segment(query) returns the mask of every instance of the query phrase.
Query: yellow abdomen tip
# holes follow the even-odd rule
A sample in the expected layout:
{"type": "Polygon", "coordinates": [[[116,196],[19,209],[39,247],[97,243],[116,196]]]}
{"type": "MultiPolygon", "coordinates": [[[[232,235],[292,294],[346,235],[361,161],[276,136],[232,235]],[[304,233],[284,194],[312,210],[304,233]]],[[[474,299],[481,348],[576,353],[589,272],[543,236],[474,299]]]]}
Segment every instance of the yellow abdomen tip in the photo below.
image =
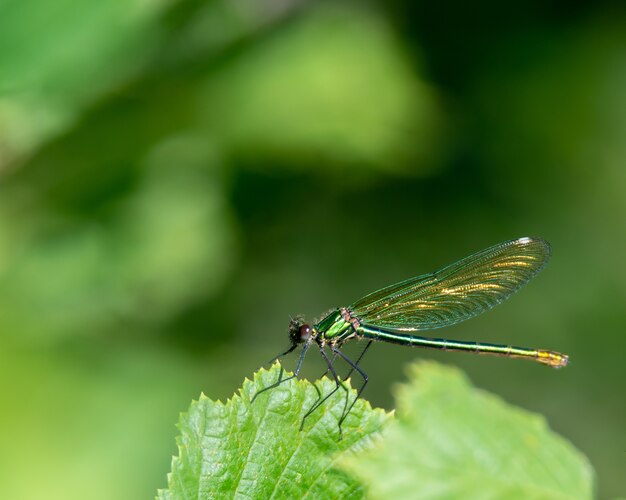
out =
{"type": "Polygon", "coordinates": [[[539,350],[537,354],[537,361],[555,368],[559,368],[563,367],[567,365],[569,361],[569,357],[566,355],[557,352],[544,350],[539,350]]]}

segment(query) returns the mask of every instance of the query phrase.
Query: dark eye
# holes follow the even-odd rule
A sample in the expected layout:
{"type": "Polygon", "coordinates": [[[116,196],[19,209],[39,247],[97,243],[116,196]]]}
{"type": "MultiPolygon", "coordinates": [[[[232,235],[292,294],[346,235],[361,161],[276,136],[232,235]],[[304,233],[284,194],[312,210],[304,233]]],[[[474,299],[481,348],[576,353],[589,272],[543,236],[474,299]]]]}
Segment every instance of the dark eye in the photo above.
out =
{"type": "Polygon", "coordinates": [[[299,333],[301,341],[305,341],[310,337],[311,333],[311,329],[309,325],[302,325],[299,329],[299,333]]]}

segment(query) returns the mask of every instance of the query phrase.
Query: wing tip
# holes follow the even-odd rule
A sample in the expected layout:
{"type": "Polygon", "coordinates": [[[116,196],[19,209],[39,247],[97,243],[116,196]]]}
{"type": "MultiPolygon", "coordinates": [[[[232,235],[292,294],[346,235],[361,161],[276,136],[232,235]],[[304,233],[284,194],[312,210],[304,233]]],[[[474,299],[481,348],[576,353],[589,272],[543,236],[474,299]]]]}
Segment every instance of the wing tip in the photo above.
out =
{"type": "Polygon", "coordinates": [[[552,250],[551,246],[548,241],[540,237],[532,237],[524,236],[526,237],[521,237],[513,241],[520,245],[538,244],[543,247],[545,252],[548,257],[552,255],[552,250]]]}

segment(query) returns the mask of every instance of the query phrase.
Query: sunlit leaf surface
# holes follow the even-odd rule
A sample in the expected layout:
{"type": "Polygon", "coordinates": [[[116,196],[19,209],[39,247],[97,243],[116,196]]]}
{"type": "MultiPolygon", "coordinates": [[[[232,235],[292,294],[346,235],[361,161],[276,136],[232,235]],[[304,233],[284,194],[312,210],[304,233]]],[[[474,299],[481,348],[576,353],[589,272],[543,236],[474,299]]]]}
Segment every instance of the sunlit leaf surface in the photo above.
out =
{"type": "MultiPolygon", "coordinates": [[[[303,416],[319,397],[312,384],[303,380],[293,380],[262,394],[251,405],[250,400],[257,391],[274,383],[280,374],[280,367],[276,364],[269,371],[263,370],[256,373],[252,381],[246,380],[240,393],[225,403],[213,401],[203,395],[180,417],[179,455],[172,460],[172,471],[168,478],[168,489],[159,492],[159,499],[254,498],[362,498],[364,493],[358,481],[333,466],[337,458],[349,452],[366,449],[389,416],[381,410],[373,409],[363,400],[359,400],[343,425],[343,439],[339,441],[337,424],[344,408],[345,394],[340,391],[307,419],[303,431],[299,431],[303,416]]],[[[335,384],[326,378],[316,383],[322,393],[329,393],[335,384]]]]}
{"type": "Polygon", "coordinates": [[[398,409],[397,418],[387,429],[384,442],[375,448],[343,459],[344,466],[368,485],[369,498],[478,499],[522,498],[527,499],[583,499],[592,497],[592,470],[586,458],[568,442],[551,431],[542,417],[508,405],[498,398],[474,388],[459,370],[432,363],[419,363],[411,366],[409,372],[410,382],[399,389],[396,396],[398,409]]]}

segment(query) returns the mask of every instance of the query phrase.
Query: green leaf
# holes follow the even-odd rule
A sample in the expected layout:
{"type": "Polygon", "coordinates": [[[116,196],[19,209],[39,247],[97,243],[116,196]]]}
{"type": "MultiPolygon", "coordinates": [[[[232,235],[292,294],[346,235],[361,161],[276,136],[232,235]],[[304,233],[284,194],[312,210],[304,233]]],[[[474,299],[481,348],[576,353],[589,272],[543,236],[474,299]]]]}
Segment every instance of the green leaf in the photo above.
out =
{"type": "Polygon", "coordinates": [[[471,498],[492,499],[506,498],[543,499],[591,498],[593,472],[585,457],[568,442],[550,431],[542,417],[508,405],[498,398],[472,387],[468,380],[459,370],[432,363],[421,362],[409,368],[410,382],[397,391],[398,417],[387,428],[384,441],[376,448],[341,459],[341,465],[368,485],[368,498],[471,498]]]}
{"type": "MultiPolygon", "coordinates": [[[[158,499],[237,498],[362,498],[364,493],[359,482],[345,472],[334,467],[335,461],[346,454],[368,447],[390,415],[379,409],[372,409],[369,403],[360,398],[343,424],[343,439],[339,440],[337,424],[345,405],[345,391],[338,391],[306,420],[303,431],[299,430],[304,415],[318,399],[318,394],[313,385],[306,381],[293,379],[261,394],[251,403],[252,397],[260,390],[276,382],[281,374],[280,364],[275,364],[270,370],[260,369],[252,381],[246,380],[240,392],[225,403],[213,401],[203,395],[191,404],[189,411],[180,417],[179,428],[181,433],[178,439],[179,456],[172,459],[172,471],[168,476],[168,489],[159,491],[158,499]]],[[[315,383],[322,394],[327,394],[335,387],[335,383],[325,378],[315,383]]],[[[350,398],[357,394],[351,390],[350,398]]]]}
{"type": "Polygon", "coordinates": [[[159,20],[171,2],[160,0],[146,2],[142,0],[112,0],[104,2],[92,2],[88,0],[32,0],[28,2],[17,0],[0,1],[0,120],[3,132],[0,141],[9,154],[0,156],[0,164],[26,154],[73,123],[82,108],[107,91],[139,72],[162,37],[159,20]]]}
{"type": "Polygon", "coordinates": [[[224,64],[211,82],[202,104],[207,123],[231,149],[254,158],[269,156],[272,165],[283,164],[291,168],[336,169],[352,168],[352,176],[360,176],[369,169],[420,174],[435,167],[440,153],[438,145],[444,133],[442,113],[434,91],[419,75],[416,62],[407,58],[404,48],[383,16],[367,9],[351,9],[333,2],[317,4],[251,49],[224,64]]]}

